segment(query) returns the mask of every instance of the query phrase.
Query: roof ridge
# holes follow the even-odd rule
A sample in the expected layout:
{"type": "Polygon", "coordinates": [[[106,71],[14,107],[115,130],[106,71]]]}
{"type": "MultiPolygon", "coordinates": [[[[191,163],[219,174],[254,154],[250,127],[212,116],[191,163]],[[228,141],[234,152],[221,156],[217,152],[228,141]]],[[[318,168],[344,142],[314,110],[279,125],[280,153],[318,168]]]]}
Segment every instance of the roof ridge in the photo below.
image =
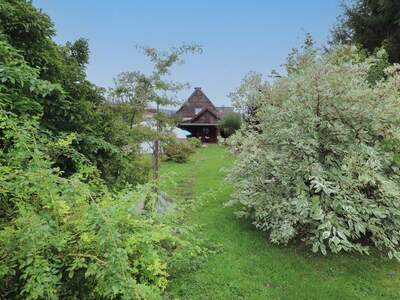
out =
{"type": "Polygon", "coordinates": [[[191,102],[191,101],[196,95],[194,94],[199,93],[205,97],[205,98],[211,105],[216,111],[217,109],[217,108],[214,104],[203,91],[201,88],[196,87],[192,93],[188,98],[181,106],[178,110],[177,112],[178,112],[183,108],[185,104],[191,102]]]}

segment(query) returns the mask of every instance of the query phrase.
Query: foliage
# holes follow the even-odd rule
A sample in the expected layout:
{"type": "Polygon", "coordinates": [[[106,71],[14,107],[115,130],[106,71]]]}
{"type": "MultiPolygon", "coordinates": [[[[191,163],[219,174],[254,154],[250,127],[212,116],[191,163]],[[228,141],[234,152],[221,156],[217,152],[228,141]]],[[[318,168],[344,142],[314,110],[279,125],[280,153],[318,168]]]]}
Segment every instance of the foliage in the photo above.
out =
{"type": "Polygon", "coordinates": [[[22,54],[29,65],[45,67],[50,60],[51,53],[55,50],[51,38],[55,33],[54,26],[50,18],[45,14],[34,7],[33,6],[30,1],[22,0],[5,0],[0,2],[0,31],[8,40],[14,48],[21,50],[22,54]]]}
{"type": "Polygon", "coordinates": [[[121,123],[104,101],[103,90],[87,80],[85,70],[89,57],[89,47],[86,39],[81,39],[58,46],[52,39],[55,33],[54,26],[49,17],[41,11],[32,6],[31,1],[19,0],[4,0],[0,4],[0,107],[21,117],[37,117],[42,127],[48,129],[54,138],[62,138],[71,133],[77,134],[69,153],[51,150],[52,157],[65,176],[69,176],[78,170],[81,159],[88,160],[101,171],[101,176],[110,184],[136,184],[147,180],[148,166],[141,166],[138,145],[142,135],[137,131],[130,131],[126,123],[121,123]],[[138,172],[132,172],[133,164],[141,167],[138,172]],[[129,153],[120,149],[130,149],[129,153]]]}
{"type": "Polygon", "coordinates": [[[254,91],[259,107],[255,116],[256,122],[248,123],[231,138],[231,149],[238,153],[238,159],[230,177],[236,188],[231,204],[240,204],[239,216],[250,218],[258,229],[266,232],[272,242],[282,244],[299,239],[311,246],[313,251],[327,252],[354,251],[367,254],[371,245],[400,260],[399,244],[400,234],[400,211],[398,203],[400,189],[398,157],[400,141],[399,65],[395,65],[386,69],[386,78],[371,84],[368,80],[370,70],[377,57],[366,58],[354,48],[338,48],[320,56],[313,48],[308,47],[294,59],[287,76],[276,79],[272,86],[260,91],[254,91]]]}
{"type": "Polygon", "coordinates": [[[139,155],[139,145],[145,136],[141,128],[129,126],[121,113],[115,113],[120,107],[104,102],[103,90],[86,80],[85,68],[89,58],[89,48],[86,39],[81,39],[60,46],[53,42],[54,28],[50,18],[32,6],[31,1],[17,0],[0,1],[0,238],[0,298],[9,299],[159,299],[168,282],[169,274],[208,253],[191,227],[176,223],[172,216],[158,216],[153,209],[157,200],[152,182],[142,185],[137,185],[148,180],[148,164],[139,155]],[[147,205],[144,212],[137,207],[144,201],[147,205]]]}
{"type": "Polygon", "coordinates": [[[195,137],[190,137],[192,138],[188,138],[187,140],[194,148],[198,148],[202,147],[202,143],[200,139],[195,137]]]}
{"type": "Polygon", "coordinates": [[[334,41],[344,43],[352,43],[360,45],[372,53],[378,48],[384,47],[388,53],[391,62],[400,62],[400,16],[398,12],[400,11],[400,2],[397,0],[357,0],[352,2],[352,5],[344,7],[344,15],[339,19],[339,23],[333,31],[333,37],[334,41]]]}
{"type": "Polygon", "coordinates": [[[264,91],[268,90],[270,84],[266,81],[264,81],[262,75],[255,72],[249,72],[243,79],[241,85],[232,92],[229,96],[233,105],[238,112],[242,115],[242,119],[248,124],[256,119],[254,117],[258,108],[258,104],[259,94],[264,91]]]}
{"type": "Polygon", "coordinates": [[[60,86],[40,79],[38,77],[38,71],[27,64],[23,58],[5,39],[0,36],[0,100],[1,108],[19,115],[25,115],[38,116],[43,113],[41,102],[43,98],[52,93],[57,93],[62,94],[62,90],[60,86]]]}
{"type": "Polygon", "coordinates": [[[219,127],[221,131],[221,135],[225,138],[230,136],[236,132],[241,126],[241,117],[239,113],[235,112],[230,112],[225,114],[224,114],[223,118],[219,121],[218,126],[219,127]]]}
{"type": "Polygon", "coordinates": [[[143,215],[137,212],[137,204],[144,200],[149,202],[155,199],[152,185],[139,186],[135,189],[127,189],[111,194],[99,178],[95,168],[82,164],[77,172],[68,178],[62,177],[60,171],[49,158],[46,153],[50,143],[55,147],[68,149],[75,138],[74,134],[58,141],[47,140],[38,127],[36,121],[24,121],[2,111],[0,115],[1,145],[8,145],[7,150],[0,149],[0,180],[1,184],[0,199],[1,206],[0,215],[0,294],[2,298],[13,299],[160,299],[160,293],[166,288],[170,268],[177,268],[182,260],[204,254],[189,227],[180,225],[178,231],[173,222],[150,211],[143,215]]]}
{"type": "Polygon", "coordinates": [[[174,140],[164,144],[163,147],[163,153],[165,157],[165,160],[170,161],[174,161],[180,163],[182,163],[187,162],[191,154],[194,153],[195,146],[192,143],[185,140],[180,140],[176,139],[174,140]]]}
{"type": "Polygon", "coordinates": [[[118,75],[118,76],[114,81],[116,86],[109,92],[109,99],[115,106],[120,108],[120,113],[123,119],[132,128],[133,126],[141,121],[144,112],[147,105],[147,102],[150,96],[148,91],[150,83],[148,79],[140,72],[125,72],[118,75]]]}

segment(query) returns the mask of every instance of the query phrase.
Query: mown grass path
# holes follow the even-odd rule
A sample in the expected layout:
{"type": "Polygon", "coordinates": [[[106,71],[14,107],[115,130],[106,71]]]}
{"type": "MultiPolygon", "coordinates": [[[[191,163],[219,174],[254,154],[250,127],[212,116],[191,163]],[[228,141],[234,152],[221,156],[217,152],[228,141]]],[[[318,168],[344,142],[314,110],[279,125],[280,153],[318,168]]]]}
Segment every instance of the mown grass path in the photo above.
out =
{"type": "Polygon", "coordinates": [[[187,164],[163,163],[162,173],[176,172],[174,176],[178,183],[178,192],[195,197],[196,201],[201,201],[200,206],[188,216],[188,221],[203,225],[209,239],[214,242],[222,245],[222,252],[212,256],[196,271],[180,275],[172,280],[167,295],[172,299],[312,299],[400,299],[400,263],[389,261],[378,256],[340,255],[330,255],[326,257],[315,255],[301,246],[281,247],[268,243],[264,235],[257,231],[244,220],[238,220],[233,214],[233,208],[226,208],[222,205],[228,201],[233,188],[223,180],[233,161],[222,146],[214,145],[199,150],[187,164]]]}

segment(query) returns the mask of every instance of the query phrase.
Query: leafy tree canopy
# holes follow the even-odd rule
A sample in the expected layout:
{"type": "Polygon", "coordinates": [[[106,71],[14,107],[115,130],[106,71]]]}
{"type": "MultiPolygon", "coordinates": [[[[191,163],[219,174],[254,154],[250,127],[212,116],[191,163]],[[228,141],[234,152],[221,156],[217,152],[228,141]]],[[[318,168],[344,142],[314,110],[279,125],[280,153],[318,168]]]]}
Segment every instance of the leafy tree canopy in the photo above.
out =
{"type": "Polygon", "coordinates": [[[388,53],[391,62],[400,62],[400,2],[396,0],[356,0],[352,4],[344,7],[344,14],[340,20],[338,25],[333,31],[333,38],[336,42],[349,43],[349,42],[357,44],[366,49],[372,54],[377,48],[384,47],[388,53]]]}
{"type": "Polygon", "coordinates": [[[138,159],[138,145],[140,141],[140,131],[131,132],[124,123],[119,121],[112,111],[105,103],[104,90],[91,83],[86,77],[85,69],[89,59],[89,48],[87,40],[81,38],[74,42],[69,42],[64,45],[58,45],[52,39],[55,33],[54,26],[49,17],[41,11],[32,6],[31,1],[19,0],[6,0],[0,2],[0,74],[0,94],[3,108],[21,117],[29,118],[34,117],[38,119],[42,128],[48,130],[55,136],[65,136],[72,132],[76,134],[71,150],[76,154],[53,152],[56,163],[66,175],[72,174],[77,170],[79,162],[75,160],[81,156],[99,168],[104,179],[109,183],[122,182],[134,184],[145,180],[146,167],[136,163],[138,159]],[[44,93],[39,93],[42,85],[51,85],[51,90],[44,93]],[[138,172],[132,172],[131,165],[138,167],[138,172]],[[120,149],[131,149],[124,152],[120,149]]]}
{"type": "Polygon", "coordinates": [[[235,133],[241,126],[241,117],[239,113],[235,112],[230,112],[225,114],[224,114],[223,118],[219,121],[218,126],[220,129],[223,137],[228,137],[235,133]]]}

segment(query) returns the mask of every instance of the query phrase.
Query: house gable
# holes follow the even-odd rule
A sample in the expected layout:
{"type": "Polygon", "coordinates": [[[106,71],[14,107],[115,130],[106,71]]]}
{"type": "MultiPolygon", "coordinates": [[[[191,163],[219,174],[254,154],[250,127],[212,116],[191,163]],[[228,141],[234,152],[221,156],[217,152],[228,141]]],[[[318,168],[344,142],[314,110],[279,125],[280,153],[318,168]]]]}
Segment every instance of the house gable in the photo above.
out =
{"type": "Polygon", "coordinates": [[[204,93],[200,88],[196,88],[192,94],[188,99],[181,107],[177,112],[177,116],[178,115],[184,120],[188,120],[193,118],[205,110],[212,111],[217,117],[217,109],[214,105],[204,93]]]}
{"type": "Polygon", "coordinates": [[[194,123],[211,124],[217,124],[217,123],[219,119],[217,115],[212,111],[211,111],[208,109],[204,109],[204,110],[200,112],[200,113],[190,120],[190,123],[194,123]]]}

